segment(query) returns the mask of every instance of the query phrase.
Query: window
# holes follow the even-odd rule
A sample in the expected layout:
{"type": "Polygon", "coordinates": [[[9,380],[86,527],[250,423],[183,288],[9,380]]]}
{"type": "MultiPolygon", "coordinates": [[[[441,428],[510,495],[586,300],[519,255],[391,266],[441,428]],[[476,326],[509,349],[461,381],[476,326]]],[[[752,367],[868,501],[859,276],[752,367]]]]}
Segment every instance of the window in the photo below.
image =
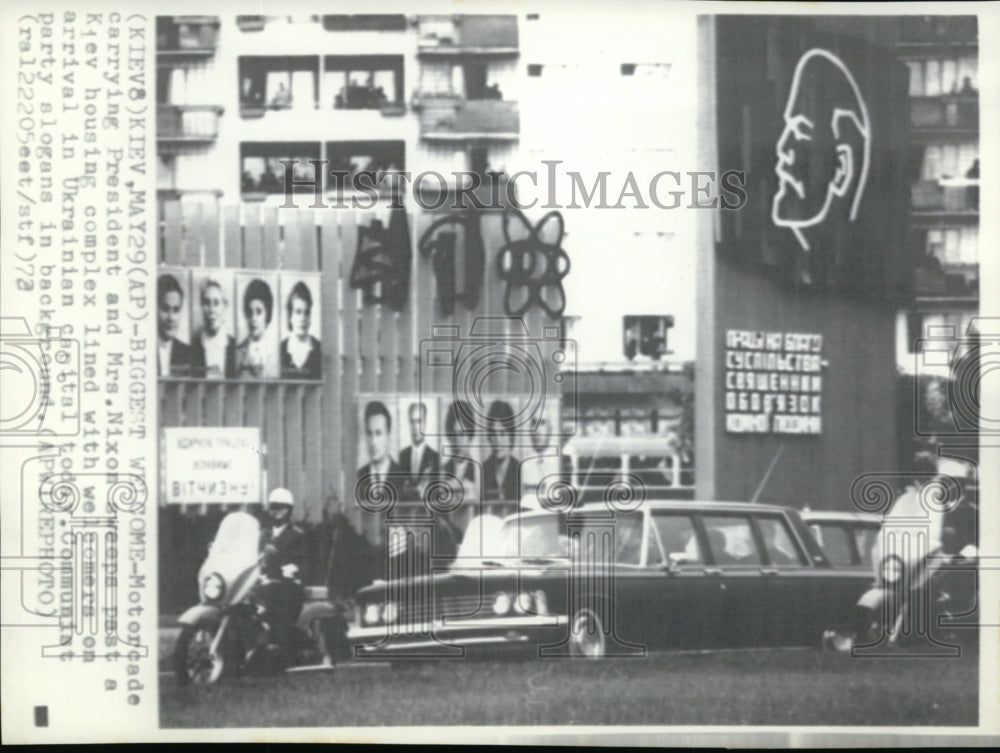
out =
{"type": "Polygon", "coordinates": [[[322,22],[324,30],[331,31],[405,31],[407,27],[407,20],[404,14],[367,14],[345,15],[329,14],[323,16],[322,22]]]}
{"type": "Polygon", "coordinates": [[[641,560],[641,552],[643,540],[643,515],[638,513],[623,515],[616,515],[615,520],[615,560],[616,564],[639,565],[641,560]]]}
{"type": "Polygon", "coordinates": [[[318,73],[319,59],[315,56],[247,56],[239,58],[238,64],[240,85],[240,104],[242,109],[316,109],[318,102],[318,73]]]}
{"type": "Polygon", "coordinates": [[[766,553],[770,564],[780,566],[807,565],[805,557],[796,544],[785,520],[778,516],[758,516],[757,521],[763,540],[766,553]]]}
{"type": "Polygon", "coordinates": [[[731,515],[712,515],[704,517],[704,523],[712,556],[715,563],[721,565],[760,565],[762,561],[754,539],[750,522],[746,517],[731,515]]]}
{"type": "Polygon", "coordinates": [[[388,175],[380,182],[377,177],[379,173],[405,172],[405,141],[344,141],[342,142],[328,142],[326,146],[326,155],[328,160],[329,190],[355,190],[361,186],[370,186],[375,185],[389,189],[394,183],[388,175]],[[367,174],[364,179],[359,178],[363,174],[367,174]]]}
{"type": "Polygon", "coordinates": [[[337,109],[378,109],[387,103],[401,103],[404,99],[403,57],[398,55],[336,56],[324,57],[324,84],[329,105],[337,109]]]}
{"type": "Polygon", "coordinates": [[[569,555],[569,540],[567,536],[565,516],[553,515],[528,516],[509,520],[505,523],[500,535],[500,549],[504,557],[565,557],[569,555]]]}
{"type": "Polygon", "coordinates": [[[861,565],[871,566],[873,549],[879,534],[880,527],[876,526],[869,527],[859,527],[854,529],[855,542],[861,565]]]}
{"type": "Polygon", "coordinates": [[[682,562],[686,564],[704,564],[704,559],[696,533],[693,521],[688,514],[654,514],[653,519],[667,557],[676,562],[682,562]]]}
{"type": "Polygon", "coordinates": [[[312,182],[315,176],[314,166],[309,160],[320,160],[320,144],[316,142],[255,142],[241,144],[240,152],[241,166],[241,190],[244,194],[251,193],[276,194],[284,193],[285,187],[286,166],[281,161],[290,159],[295,161],[292,170],[293,180],[307,182],[304,186],[293,186],[292,191],[297,192],[313,193],[314,189],[312,182]]]}
{"type": "Polygon", "coordinates": [[[810,528],[831,564],[837,566],[853,565],[853,558],[848,531],[840,525],[828,524],[812,524],[810,528]]]}

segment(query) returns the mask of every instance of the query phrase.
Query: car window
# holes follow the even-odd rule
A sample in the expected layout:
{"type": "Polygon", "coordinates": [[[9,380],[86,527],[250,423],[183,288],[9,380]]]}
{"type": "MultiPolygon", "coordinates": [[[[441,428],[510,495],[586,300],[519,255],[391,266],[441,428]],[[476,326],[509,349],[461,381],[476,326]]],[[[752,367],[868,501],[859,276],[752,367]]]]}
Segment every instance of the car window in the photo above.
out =
{"type": "Polygon", "coordinates": [[[879,527],[859,527],[854,530],[855,540],[861,563],[867,566],[871,566],[872,560],[873,549],[877,539],[879,531],[879,527]]]}
{"type": "Polygon", "coordinates": [[[754,539],[749,518],[735,515],[708,515],[703,519],[715,564],[724,565],[754,565],[761,564],[762,560],[754,539]]]}
{"type": "Polygon", "coordinates": [[[569,555],[569,540],[566,535],[565,519],[558,514],[527,516],[506,521],[500,534],[500,553],[506,557],[564,557],[569,555]]]}
{"type": "Polygon", "coordinates": [[[665,560],[656,535],[653,525],[647,527],[647,566],[659,566],[664,564],[665,560]]]}
{"type": "Polygon", "coordinates": [[[853,560],[848,530],[840,525],[831,523],[812,523],[810,528],[814,536],[832,565],[839,566],[853,565],[853,560]]]}
{"type": "Polygon", "coordinates": [[[677,561],[682,560],[689,564],[703,564],[704,560],[691,516],[683,514],[655,514],[653,518],[666,555],[677,561]]]}
{"type": "Polygon", "coordinates": [[[808,563],[793,538],[787,523],[783,518],[777,515],[757,516],[758,524],[770,564],[780,566],[803,565],[808,563]]]}
{"type": "Polygon", "coordinates": [[[643,537],[643,519],[641,514],[616,515],[615,522],[615,560],[616,564],[638,565],[640,562],[643,537]]]}

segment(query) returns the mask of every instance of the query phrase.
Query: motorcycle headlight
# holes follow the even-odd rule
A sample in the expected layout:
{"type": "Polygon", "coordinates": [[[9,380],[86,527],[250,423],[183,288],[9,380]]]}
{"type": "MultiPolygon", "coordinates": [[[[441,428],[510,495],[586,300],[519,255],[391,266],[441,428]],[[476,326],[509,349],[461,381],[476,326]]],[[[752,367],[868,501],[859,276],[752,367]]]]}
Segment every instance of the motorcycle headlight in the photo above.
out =
{"type": "Polygon", "coordinates": [[[508,613],[512,606],[512,600],[510,595],[505,592],[498,592],[495,597],[493,604],[493,610],[498,615],[504,615],[508,613]]]}
{"type": "Polygon", "coordinates": [[[367,624],[372,624],[379,621],[381,610],[379,604],[375,603],[369,603],[365,608],[363,614],[363,621],[367,624]]]}
{"type": "Polygon", "coordinates": [[[514,610],[521,614],[527,614],[531,612],[533,603],[533,598],[531,594],[527,592],[520,592],[514,604],[514,610]]]}
{"type": "Polygon", "coordinates": [[[203,596],[207,601],[214,602],[221,600],[225,592],[225,582],[223,578],[220,574],[213,572],[206,577],[203,582],[202,589],[203,596]]]}
{"type": "Polygon", "coordinates": [[[387,602],[383,609],[383,618],[386,623],[391,623],[395,621],[398,616],[398,609],[396,604],[392,602],[387,602]]]}
{"type": "Polygon", "coordinates": [[[885,583],[891,584],[896,583],[902,577],[903,571],[903,563],[900,557],[896,555],[890,555],[883,560],[881,572],[882,578],[885,583]]]}

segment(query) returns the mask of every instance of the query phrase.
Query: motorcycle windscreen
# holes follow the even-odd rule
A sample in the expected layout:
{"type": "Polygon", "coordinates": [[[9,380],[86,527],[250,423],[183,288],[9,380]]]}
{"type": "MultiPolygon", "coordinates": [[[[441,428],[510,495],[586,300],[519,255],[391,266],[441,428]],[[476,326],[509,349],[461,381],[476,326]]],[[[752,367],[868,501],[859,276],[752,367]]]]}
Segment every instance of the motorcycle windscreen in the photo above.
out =
{"type": "Polygon", "coordinates": [[[929,495],[927,490],[911,487],[898,497],[889,511],[885,513],[879,533],[875,539],[872,562],[877,571],[884,558],[890,555],[896,555],[906,564],[912,564],[920,561],[928,554],[940,546],[942,527],[944,512],[935,508],[933,504],[928,502],[929,495]]]}
{"type": "Polygon", "coordinates": [[[255,583],[258,570],[258,554],[260,535],[260,524],[254,516],[244,512],[234,512],[227,515],[221,522],[215,538],[210,546],[208,555],[199,572],[199,588],[209,574],[216,573],[223,578],[226,588],[225,603],[232,603],[241,599],[249,588],[255,583]]]}

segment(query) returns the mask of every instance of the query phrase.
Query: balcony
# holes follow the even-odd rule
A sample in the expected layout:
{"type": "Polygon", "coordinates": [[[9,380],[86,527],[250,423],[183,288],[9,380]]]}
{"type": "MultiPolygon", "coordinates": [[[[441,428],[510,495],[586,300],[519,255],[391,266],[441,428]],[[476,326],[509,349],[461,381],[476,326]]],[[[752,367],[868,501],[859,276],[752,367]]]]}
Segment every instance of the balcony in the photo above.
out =
{"type": "Polygon", "coordinates": [[[496,57],[515,57],[519,54],[517,17],[513,15],[461,15],[457,16],[421,16],[418,23],[418,54],[422,57],[489,56],[496,57]]]}
{"type": "Polygon", "coordinates": [[[978,93],[973,91],[956,94],[932,97],[911,97],[911,126],[916,129],[962,130],[977,129],[979,124],[979,108],[978,93]]]}
{"type": "Polygon", "coordinates": [[[173,16],[171,17],[158,17],[156,31],[157,58],[158,64],[171,64],[210,57],[215,54],[218,40],[219,20],[217,16],[173,16]]]}
{"type": "Polygon", "coordinates": [[[174,145],[213,143],[217,138],[219,118],[224,113],[224,108],[216,105],[157,105],[157,143],[162,147],[174,145]]]}
{"type": "Polygon", "coordinates": [[[445,142],[468,141],[516,141],[519,137],[519,110],[517,102],[500,100],[470,100],[448,97],[418,97],[414,104],[414,109],[418,110],[421,136],[424,140],[445,142]]]}

